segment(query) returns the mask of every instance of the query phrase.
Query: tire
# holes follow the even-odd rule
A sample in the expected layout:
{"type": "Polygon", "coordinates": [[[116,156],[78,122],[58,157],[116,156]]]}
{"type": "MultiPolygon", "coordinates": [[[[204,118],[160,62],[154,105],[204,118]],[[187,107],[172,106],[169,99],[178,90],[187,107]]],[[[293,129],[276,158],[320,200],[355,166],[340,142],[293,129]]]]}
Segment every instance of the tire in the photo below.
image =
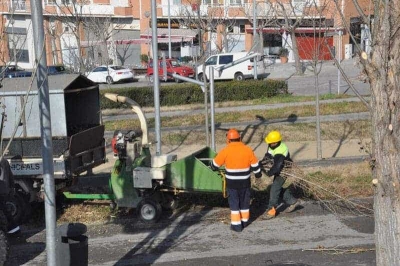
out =
{"type": "Polygon", "coordinates": [[[146,199],[141,200],[137,208],[140,217],[143,222],[148,223],[154,223],[158,221],[161,216],[162,212],[162,210],[161,205],[157,202],[149,198],[144,198],[146,199]]]}
{"type": "Polygon", "coordinates": [[[234,79],[238,81],[240,81],[244,80],[244,76],[243,73],[239,72],[237,73],[235,73],[234,79]]]}
{"type": "Polygon", "coordinates": [[[111,76],[107,76],[106,79],[107,84],[111,84],[109,85],[113,84],[113,80],[111,76]]]}
{"type": "Polygon", "coordinates": [[[26,202],[21,194],[17,192],[12,196],[8,198],[6,203],[6,207],[8,210],[12,215],[14,219],[15,223],[19,225],[24,223],[24,222],[30,213],[30,205],[26,202]]]}
{"type": "Polygon", "coordinates": [[[203,73],[199,73],[198,76],[198,80],[204,82],[205,80],[204,81],[204,77],[203,73]]]}
{"type": "Polygon", "coordinates": [[[171,193],[162,193],[162,196],[160,204],[161,204],[162,209],[167,210],[173,210],[177,209],[178,205],[178,201],[176,197],[171,193]]]}
{"type": "Polygon", "coordinates": [[[0,265],[5,265],[6,262],[8,257],[9,252],[9,248],[7,240],[6,234],[4,231],[0,230],[0,265]]]}
{"type": "MultiPolygon", "coordinates": [[[[176,83],[179,83],[183,82],[179,79],[176,78],[174,79],[176,83]]],[[[177,75],[178,75],[178,74],[177,73],[177,75]]]]}

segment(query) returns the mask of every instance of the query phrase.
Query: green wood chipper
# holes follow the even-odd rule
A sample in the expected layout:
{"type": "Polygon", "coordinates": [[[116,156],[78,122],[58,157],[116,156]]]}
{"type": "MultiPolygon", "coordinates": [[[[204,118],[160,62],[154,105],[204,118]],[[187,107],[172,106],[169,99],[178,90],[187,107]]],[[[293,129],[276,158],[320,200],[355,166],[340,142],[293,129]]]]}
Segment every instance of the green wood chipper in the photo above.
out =
{"type": "Polygon", "coordinates": [[[152,155],[150,151],[150,144],[148,140],[148,132],[147,123],[143,112],[136,102],[126,97],[108,93],[105,96],[113,101],[130,104],[133,111],[137,114],[141,124],[141,131],[116,132],[112,142],[114,152],[118,157],[112,169],[109,181],[110,194],[74,194],[67,192],[63,193],[67,198],[78,199],[109,199],[118,207],[136,208],[142,220],[149,222],[157,221],[160,217],[163,209],[173,209],[176,205],[175,195],[183,192],[220,193],[225,196],[225,182],[223,171],[212,171],[208,165],[217,153],[207,146],[179,160],[175,154],[152,155]]]}

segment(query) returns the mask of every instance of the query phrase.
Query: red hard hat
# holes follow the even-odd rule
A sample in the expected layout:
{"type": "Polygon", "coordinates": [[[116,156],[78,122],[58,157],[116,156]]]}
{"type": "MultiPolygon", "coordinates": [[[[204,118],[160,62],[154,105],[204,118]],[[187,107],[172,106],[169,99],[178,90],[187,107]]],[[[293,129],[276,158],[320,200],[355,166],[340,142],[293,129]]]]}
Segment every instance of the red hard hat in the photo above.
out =
{"type": "Polygon", "coordinates": [[[240,139],[240,135],[236,129],[230,129],[227,134],[227,139],[230,140],[236,139],[240,139]]]}

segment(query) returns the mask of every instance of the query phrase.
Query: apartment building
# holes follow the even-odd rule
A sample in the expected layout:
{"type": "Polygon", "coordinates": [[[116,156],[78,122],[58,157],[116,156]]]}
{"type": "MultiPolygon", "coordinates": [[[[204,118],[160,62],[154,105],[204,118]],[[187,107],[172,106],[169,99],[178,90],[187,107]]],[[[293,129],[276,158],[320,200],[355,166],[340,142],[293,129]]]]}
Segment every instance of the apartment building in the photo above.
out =
{"type": "MultiPolygon", "coordinates": [[[[139,61],[140,47],[132,45],[121,45],[117,48],[115,40],[122,39],[140,39],[140,22],[138,17],[133,15],[134,8],[129,0],[84,0],[80,1],[72,0],[43,0],[43,13],[46,49],[47,64],[64,64],[76,68],[82,63],[90,65],[122,62],[127,63],[127,58],[137,56],[136,60],[139,61]]],[[[0,27],[3,33],[0,37],[0,65],[9,62],[17,62],[21,67],[34,68],[34,45],[31,11],[31,0],[3,0],[0,4],[0,27]]]]}
{"type": "MultiPolygon", "coordinates": [[[[326,60],[331,59],[330,49],[340,54],[340,58],[351,56],[354,43],[342,23],[334,1],[324,0],[317,1],[318,7],[311,6],[316,1],[304,0],[286,0],[282,1],[250,0],[156,0],[157,28],[158,57],[163,52],[168,56],[171,46],[171,57],[195,56],[201,53],[205,55],[213,53],[257,50],[274,56],[282,46],[290,48],[297,45],[300,59],[311,60],[318,50],[318,58],[326,60]]],[[[140,54],[152,55],[151,0],[42,0],[43,8],[47,64],[64,64],[78,69],[83,63],[88,66],[112,63],[133,66],[140,66],[140,54]]],[[[31,17],[30,0],[3,0],[0,4],[0,65],[16,61],[21,67],[32,68],[34,59],[33,35],[31,17]]],[[[361,23],[351,0],[343,0],[341,7],[354,34],[361,37],[357,40],[363,49],[368,49],[368,26],[361,23]]],[[[293,61],[293,52],[289,58],[293,61]]]]}

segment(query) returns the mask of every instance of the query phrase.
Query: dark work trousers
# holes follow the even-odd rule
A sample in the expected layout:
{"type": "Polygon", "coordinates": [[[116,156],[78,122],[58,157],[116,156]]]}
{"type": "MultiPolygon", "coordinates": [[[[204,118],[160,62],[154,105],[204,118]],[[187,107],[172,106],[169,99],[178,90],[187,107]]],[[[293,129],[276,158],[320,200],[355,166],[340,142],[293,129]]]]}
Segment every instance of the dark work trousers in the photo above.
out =
{"type": "Polygon", "coordinates": [[[241,229],[247,225],[249,219],[250,213],[250,188],[232,189],[228,188],[227,190],[229,195],[228,200],[231,212],[231,226],[241,230],[241,229]]]}
{"type": "Polygon", "coordinates": [[[279,198],[282,197],[284,202],[289,205],[295,204],[297,200],[295,199],[291,193],[289,188],[285,189],[282,188],[282,187],[286,180],[282,177],[280,175],[274,177],[274,180],[271,186],[268,206],[268,210],[272,208],[273,207],[277,207],[279,202],[279,198]]]}
{"type": "Polygon", "coordinates": [[[0,195],[0,210],[2,210],[7,219],[7,230],[9,231],[17,228],[18,226],[15,222],[11,212],[8,211],[6,207],[6,202],[8,197],[4,195],[0,195]]]}

